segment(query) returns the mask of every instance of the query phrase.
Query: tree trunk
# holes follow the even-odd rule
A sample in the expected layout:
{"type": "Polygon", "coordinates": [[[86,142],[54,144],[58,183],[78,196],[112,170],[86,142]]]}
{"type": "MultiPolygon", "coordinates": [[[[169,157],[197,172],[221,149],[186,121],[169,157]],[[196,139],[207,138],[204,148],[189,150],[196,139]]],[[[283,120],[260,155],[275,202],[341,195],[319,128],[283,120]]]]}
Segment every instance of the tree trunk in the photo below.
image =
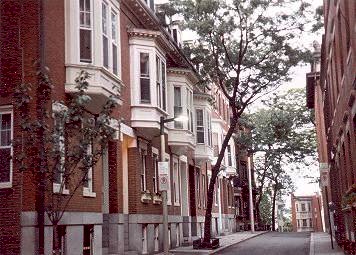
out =
{"type": "Polygon", "coordinates": [[[58,235],[58,224],[56,223],[54,224],[53,225],[53,250],[52,254],[57,255],[61,254],[60,253],[60,245],[58,235]]]}
{"type": "Polygon", "coordinates": [[[212,170],[212,174],[209,185],[207,196],[207,206],[205,214],[204,231],[204,237],[202,245],[202,247],[209,247],[210,245],[211,233],[211,221],[212,213],[213,197],[216,179],[220,171],[220,169],[221,163],[224,157],[225,151],[229,141],[235,129],[237,122],[239,116],[234,116],[233,120],[231,121],[229,129],[222,144],[221,150],[220,150],[217,161],[212,170]]]}
{"type": "Polygon", "coordinates": [[[276,202],[277,188],[274,188],[273,194],[272,205],[272,231],[275,231],[275,212],[276,202]]]}

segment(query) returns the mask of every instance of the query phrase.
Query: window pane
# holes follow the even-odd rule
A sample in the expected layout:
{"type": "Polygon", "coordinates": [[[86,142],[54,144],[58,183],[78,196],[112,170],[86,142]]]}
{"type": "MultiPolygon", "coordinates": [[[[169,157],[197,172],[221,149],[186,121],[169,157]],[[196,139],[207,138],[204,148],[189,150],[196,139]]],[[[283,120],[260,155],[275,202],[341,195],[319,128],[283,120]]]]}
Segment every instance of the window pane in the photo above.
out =
{"type": "Polygon", "coordinates": [[[91,62],[91,31],[89,30],[81,29],[80,32],[80,61],[85,62],[91,62]]]}
{"type": "Polygon", "coordinates": [[[84,1],[85,0],[80,0],[80,11],[84,11],[84,3],[85,5],[84,1]]]}
{"type": "Polygon", "coordinates": [[[117,47],[114,43],[112,46],[113,58],[113,73],[117,75],[118,73],[118,64],[117,61],[118,63],[117,59],[118,61],[117,54],[118,54],[117,51],[117,47]]]}
{"type": "Polygon", "coordinates": [[[108,68],[108,39],[104,34],[103,36],[103,66],[107,68],[108,68]]]}
{"type": "Polygon", "coordinates": [[[174,87],[174,106],[181,106],[181,88],[179,87],[174,87]]]}
{"type": "Polygon", "coordinates": [[[11,114],[1,114],[1,130],[10,130],[11,128],[11,114]]]}
{"type": "Polygon", "coordinates": [[[85,11],[90,12],[90,0],[85,0],[85,11]]]}
{"type": "Polygon", "coordinates": [[[0,149],[0,182],[9,182],[10,180],[10,171],[11,153],[11,149],[9,148],[5,148],[7,149],[0,149]]]}
{"type": "Polygon", "coordinates": [[[107,8],[106,4],[103,3],[102,6],[102,28],[103,34],[107,35],[107,8]]]}
{"type": "Polygon", "coordinates": [[[149,103],[150,101],[150,79],[145,78],[141,78],[140,81],[141,97],[141,102],[145,103],[149,103]]]}
{"type": "Polygon", "coordinates": [[[144,76],[149,77],[149,54],[147,53],[140,53],[140,69],[141,77],[144,76]]]}
{"type": "Polygon", "coordinates": [[[113,12],[111,14],[112,31],[112,40],[116,42],[117,38],[117,14],[113,12]]]}

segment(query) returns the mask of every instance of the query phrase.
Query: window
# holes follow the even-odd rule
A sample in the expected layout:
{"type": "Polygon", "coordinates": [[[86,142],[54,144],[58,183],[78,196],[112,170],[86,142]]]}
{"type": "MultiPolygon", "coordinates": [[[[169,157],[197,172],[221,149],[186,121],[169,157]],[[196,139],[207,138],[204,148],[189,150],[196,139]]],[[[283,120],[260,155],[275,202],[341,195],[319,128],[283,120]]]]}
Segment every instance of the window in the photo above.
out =
{"type": "Polygon", "coordinates": [[[294,204],[296,205],[296,210],[298,213],[298,203],[294,204]]]}
{"type": "Polygon", "coordinates": [[[157,103],[157,107],[161,108],[164,110],[166,110],[166,71],[165,64],[163,60],[157,56],[156,57],[156,83],[157,103]]]}
{"type": "Polygon", "coordinates": [[[187,87],[186,91],[187,95],[186,97],[187,101],[187,110],[188,126],[188,130],[192,132],[193,132],[193,118],[192,114],[193,98],[193,94],[187,87]]]}
{"type": "Polygon", "coordinates": [[[147,53],[140,53],[140,85],[141,99],[141,103],[150,103],[151,98],[150,95],[150,83],[149,64],[149,54],[147,53]]]}
{"type": "Polygon", "coordinates": [[[232,166],[232,156],[231,149],[231,145],[227,145],[227,149],[228,159],[228,166],[232,166]]]}
{"type": "Polygon", "coordinates": [[[157,55],[156,60],[156,90],[157,106],[161,108],[162,107],[161,92],[162,82],[160,78],[161,76],[161,61],[159,57],[157,55]]]}
{"type": "Polygon", "coordinates": [[[219,181],[217,178],[215,185],[214,194],[215,202],[215,206],[217,206],[219,201],[219,195],[218,191],[219,185],[219,181]]]}
{"type": "Polygon", "coordinates": [[[56,154],[59,156],[57,160],[55,169],[54,178],[54,183],[57,184],[61,185],[63,181],[63,175],[65,171],[65,144],[64,129],[64,125],[65,121],[62,114],[58,111],[55,115],[55,117],[54,121],[56,137],[54,143],[55,141],[55,146],[56,154]]]}
{"type": "Polygon", "coordinates": [[[145,0],[145,2],[149,7],[150,8],[154,11],[155,9],[154,0],[145,0]]]}
{"type": "Polygon", "coordinates": [[[211,117],[210,113],[207,112],[207,126],[208,132],[207,130],[208,141],[208,145],[211,146],[212,146],[212,128],[211,117]]]}
{"type": "Polygon", "coordinates": [[[173,183],[174,199],[174,203],[175,205],[179,205],[180,201],[180,190],[179,185],[180,187],[179,176],[179,164],[178,160],[174,160],[173,163],[173,183]]]}
{"type": "MultiPolygon", "coordinates": [[[[174,87],[174,117],[176,118],[182,115],[182,108],[181,91],[181,87],[174,87]]],[[[183,127],[183,122],[181,121],[174,121],[174,127],[178,129],[182,129],[183,127]]]]}
{"type": "Polygon", "coordinates": [[[312,204],[308,203],[308,212],[312,211],[311,210],[311,205],[312,204]]]}
{"type": "Polygon", "coordinates": [[[95,197],[95,193],[93,193],[93,167],[91,166],[92,158],[93,144],[91,141],[88,145],[87,150],[87,154],[88,166],[89,166],[87,170],[86,177],[84,180],[83,187],[83,195],[86,196],[91,196],[95,197]]]}
{"type": "Polygon", "coordinates": [[[80,33],[80,61],[82,62],[91,63],[92,61],[92,34],[91,13],[91,5],[90,0],[80,0],[80,33]]]}
{"type": "Polygon", "coordinates": [[[313,223],[312,219],[309,219],[309,224],[310,222],[309,226],[312,227],[313,227],[313,223]]]}
{"type": "Polygon", "coordinates": [[[306,211],[306,208],[304,203],[302,203],[301,206],[301,211],[304,212],[306,211]]]}
{"type": "Polygon", "coordinates": [[[12,110],[0,110],[0,188],[4,188],[11,187],[12,183],[12,161],[13,149],[12,145],[13,133],[12,121],[13,115],[12,110]]]}
{"type": "Polygon", "coordinates": [[[109,52],[108,25],[108,7],[106,3],[104,1],[102,4],[102,27],[103,53],[103,66],[107,68],[109,67],[109,52]]]}
{"type": "Polygon", "coordinates": [[[206,179],[205,175],[202,175],[202,201],[203,199],[202,203],[204,208],[206,208],[206,198],[207,194],[206,187],[207,186],[206,183],[206,179]]]}
{"type": "Polygon", "coordinates": [[[141,191],[146,191],[146,151],[142,149],[141,149],[140,153],[141,161],[141,191]]]}
{"type": "Polygon", "coordinates": [[[198,168],[196,171],[196,189],[197,199],[198,207],[202,206],[201,205],[201,201],[200,186],[200,172],[198,168]]]}
{"type": "Polygon", "coordinates": [[[201,109],[196,109],[196,119],[197,139],[197,143],[204,144],[204,121],[203,110],[201,109]]]}
{"type": "Polygon", "coordinates": [[[93,247],[94,229],[94,225],[84,225],[83,238],[83,255],[92,255],[94,254],[93,247]]]}
{"type": "Polygon", "coordinates": [[[111,31],[112,47],[112,63],[113,73],[116,75],[118,75],[118,16],[116,12],[112,10],[111,15],[111,25],[112,33],[111,31]]]}
{"type": "Polygon", "coordinates": [[[153,178],[153,192],[156,193],[158,192],[158,164],[159,160],[158,159],[158,155],[154,154],[153,157],[153,167],[154,171],[153,178]]]}
{"type": "MultiPolygon", "coordinates": [[[[307,220],[305,219],[302,220],[303,226],[302,224],[303,227],[307,227],[307,220]]],[[[302,205],[303,205],[303,204],[302,203],[302,205]]]]}

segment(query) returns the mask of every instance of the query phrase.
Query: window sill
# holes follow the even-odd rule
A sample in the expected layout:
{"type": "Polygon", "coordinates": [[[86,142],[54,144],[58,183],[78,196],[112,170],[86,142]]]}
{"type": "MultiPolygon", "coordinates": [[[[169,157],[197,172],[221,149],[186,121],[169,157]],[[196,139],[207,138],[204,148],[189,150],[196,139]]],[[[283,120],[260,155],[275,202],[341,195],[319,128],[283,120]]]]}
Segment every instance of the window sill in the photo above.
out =
{"type": "Polygon", "coordinates": [[[91,191],[89,188],[83,188],[83,195],[84,197],[88,197],[95,198],[96,197],[96,193],[91,191]]]}
{"type": "Polygon", "coordinates": [[[178,203],[176,202],[175,201],[174,206],[175,206],[179,207],[180,205],[179,201],[178,203]]]}
{"type": "Polygon", "coordinates": [[[0,183],[0,189],[3,189],[12,188],[12,182],[2,182],[4,183],[0,183]]]}
{"type": "MultiPolygon", "coordinates": [[[[59,194],[60,192],[61,184],[55,183],[53,183],[53,193],[59,194]]],[[[65,195],[69,195],[69,190],[64,187],[61,194],[65,195]]]]}

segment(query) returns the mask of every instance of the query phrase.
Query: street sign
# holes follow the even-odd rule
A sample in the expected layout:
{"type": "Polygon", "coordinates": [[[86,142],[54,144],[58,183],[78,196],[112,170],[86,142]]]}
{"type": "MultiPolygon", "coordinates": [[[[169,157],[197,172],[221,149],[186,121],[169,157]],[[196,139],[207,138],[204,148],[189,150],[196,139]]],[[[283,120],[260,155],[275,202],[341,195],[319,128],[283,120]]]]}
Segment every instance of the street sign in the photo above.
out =
{"type": "Polygon", "coordinates": [[[161,191],[168,190],[169,188],[169,162],[158,162],[158,166],[159,182],[159,190],[161,191]]]}

